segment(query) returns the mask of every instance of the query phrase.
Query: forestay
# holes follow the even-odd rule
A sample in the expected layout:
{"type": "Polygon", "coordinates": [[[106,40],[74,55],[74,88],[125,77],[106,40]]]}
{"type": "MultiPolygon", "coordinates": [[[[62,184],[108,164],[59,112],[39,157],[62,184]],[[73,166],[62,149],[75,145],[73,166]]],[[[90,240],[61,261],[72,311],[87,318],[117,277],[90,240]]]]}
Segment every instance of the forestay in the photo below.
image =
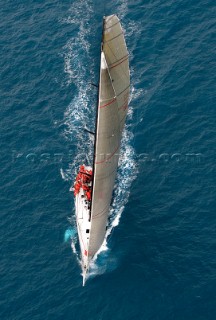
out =
{"type": "Polygon", "coordinates": [[[91,209],[91,226],[88,253],[90,259],[100,248],[104,240],[107,222],[117,170],[122,132],[124,126],[128,108],[129,88],[130,82],[128,56],[128,52],[126,46],[122,29],[118,18],[115,14],[104,18],[103,33],[101,53],[100,78],[99,89],[99,97],[97,119],[94,164],[94,168],[93,191],[91,209]]]}

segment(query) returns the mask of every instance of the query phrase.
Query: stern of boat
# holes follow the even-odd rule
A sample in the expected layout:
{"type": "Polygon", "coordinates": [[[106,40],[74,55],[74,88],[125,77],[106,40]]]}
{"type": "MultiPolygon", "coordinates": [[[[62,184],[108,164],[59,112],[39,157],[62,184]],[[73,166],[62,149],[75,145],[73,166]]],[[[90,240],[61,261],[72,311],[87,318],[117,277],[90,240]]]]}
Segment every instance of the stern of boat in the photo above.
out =
{"type": "Polygon", "coordinates": [[[76,220],[79,240],[80,247],[81,253],[82,268],[83,282],[83,287],[86,281],[89,268],[89,259],[88,254],[89,240],[91,224],[90,219],[91,194],[92,182],[92,167],[82,165],[76,178],[73,189],[75,197],[76,220]]]}

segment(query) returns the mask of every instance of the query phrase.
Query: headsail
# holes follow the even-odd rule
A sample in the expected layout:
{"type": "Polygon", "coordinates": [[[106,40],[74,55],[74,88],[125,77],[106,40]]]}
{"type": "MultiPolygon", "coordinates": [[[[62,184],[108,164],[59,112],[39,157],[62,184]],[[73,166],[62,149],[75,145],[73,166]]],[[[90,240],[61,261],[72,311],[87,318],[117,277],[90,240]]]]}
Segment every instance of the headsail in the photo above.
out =
{"type": "Polygon", "coordinates": [[[104,240],[108,215],[116,176],[122,132],[124,126],[127,113],[129,93],[130,77],[129,73],[128,54],[122,29],[118,18],[115,14],[104,18],[102,47],[101,52],[99,95],[95,148],[94,165],[93,191],[91,207],[91,225],[88,249],[88,258],[92,258],[101,246],[104,240]]]}

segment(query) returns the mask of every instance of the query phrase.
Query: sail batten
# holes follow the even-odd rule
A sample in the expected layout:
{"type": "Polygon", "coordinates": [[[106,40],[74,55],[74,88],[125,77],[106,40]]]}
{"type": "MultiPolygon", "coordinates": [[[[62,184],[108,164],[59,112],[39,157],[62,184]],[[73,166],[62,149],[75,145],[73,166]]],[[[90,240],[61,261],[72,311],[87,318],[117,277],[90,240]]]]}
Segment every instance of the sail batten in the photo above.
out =
{"type": "Polygon", "coordinates": [[[103,40],[101,53],[100,70],[99,95],[97,114],[96,135],[95,145],[94,164],[93,190],[91,208],[91,225],[88,248],[88,255],[89,259],[95,255],[100,248],[104,240],[106,228],[115,181],[118,163],[122,132],[124,127],[125,120],[127,113],[129,93],[130,81],[128,59],[128,53],[125,42],[123,33],[119,19],[115,14],[104,18],[103,31],[103,40]]]}

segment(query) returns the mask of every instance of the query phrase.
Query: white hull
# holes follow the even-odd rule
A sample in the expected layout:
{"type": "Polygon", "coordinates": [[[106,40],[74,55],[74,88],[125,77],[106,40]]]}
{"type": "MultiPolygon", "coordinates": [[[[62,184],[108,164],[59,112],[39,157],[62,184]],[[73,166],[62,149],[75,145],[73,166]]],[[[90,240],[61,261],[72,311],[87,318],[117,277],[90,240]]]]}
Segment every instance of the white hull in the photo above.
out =
{"type": "Polygon", "coordinates": [[[89,260],[88,254],[89,240],[91,223],[90,220],[90,204],[87,200],[84,192],[82,188],[80,188],[80,192],[76,195],[75,200],[76,218],[78,234],[81,253],[82,268],[83,278],[83,284],[84,286],[85,282],[89,266],[89,260]]]}

